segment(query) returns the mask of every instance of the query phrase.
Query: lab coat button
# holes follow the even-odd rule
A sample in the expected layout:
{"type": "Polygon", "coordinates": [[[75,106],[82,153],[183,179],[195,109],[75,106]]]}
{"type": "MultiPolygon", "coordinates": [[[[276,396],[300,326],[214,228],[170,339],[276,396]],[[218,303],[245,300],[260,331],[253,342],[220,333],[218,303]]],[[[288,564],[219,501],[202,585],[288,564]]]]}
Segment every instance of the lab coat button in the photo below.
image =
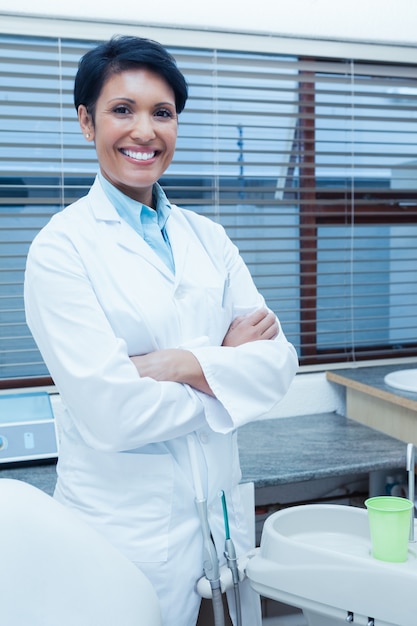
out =
{"type": "Polygon", "coordinates": [[[209,441],[209,437],[208,433],[204,432],[200,434],[200,442],[203,444],[207,444],[209,441]]]}
{"type": "Polygon", "coordinates": [[[183,288],[179,287],[176,291],[175,294],[175,298],[179,300],[184,298],[185,296],[185,292],[183,288]]]}

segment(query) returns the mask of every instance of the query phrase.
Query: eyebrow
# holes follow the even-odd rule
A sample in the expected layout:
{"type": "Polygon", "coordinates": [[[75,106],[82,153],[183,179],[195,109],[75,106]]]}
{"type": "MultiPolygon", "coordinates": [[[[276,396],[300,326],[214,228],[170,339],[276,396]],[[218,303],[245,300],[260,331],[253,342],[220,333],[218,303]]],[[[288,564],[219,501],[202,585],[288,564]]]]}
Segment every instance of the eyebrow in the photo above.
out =
{"type": "Polygon", "coordinates": [[[135,100],[132,99],[125,96],[118,96],[109,100],[109,103],[120,100],[123,100],[131,103],[135,103],[135,100]]]}
{"type": "MultiPolygon", "coordinates": [[[[125,96],[119,96],[109,100],[109,104],[115,101],[125,100],[124,101],[134,104],[137,102],[133,99],[125,96]]],[[[175,102],[167,101],[163,101],[155,104],[154,106],[160,106],[167,105],[175,107],[175,102]]]]}

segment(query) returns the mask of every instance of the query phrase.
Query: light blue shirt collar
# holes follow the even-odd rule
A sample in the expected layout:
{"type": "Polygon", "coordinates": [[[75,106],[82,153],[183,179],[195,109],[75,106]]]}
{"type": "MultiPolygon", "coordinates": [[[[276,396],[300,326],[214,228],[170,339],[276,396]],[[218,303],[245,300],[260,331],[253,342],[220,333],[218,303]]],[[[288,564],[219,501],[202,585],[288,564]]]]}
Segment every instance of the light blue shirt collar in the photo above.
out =
{"type": "Polygon", "coordinates": [[[161,186],[156,182],[153,187],[153,193],[156,210],[153,209],[129,197],[123,193],[108,181],[99,170],[98,177],[105,193],[117,211],[121,218],[129,224],[154,250],[164,261],[173,272],[174,270],[174,263],[169,240],[166,230],[166,223],[171,213],[172,207],[161,186]],[[156,223],[160,229],[155,229],[156,223]]]}
{"type": "MultiPolygon", "coordinates": [[[[126,195],[118,189],[105,178],[99,170],[98,177],[105,193],[116,209],[119,215],[139,234],[144,237],[142,212],[146,212],[149,222],[149,216],[155,215],[155,210],[133,199],[126,195]]],[[[161,231],[165,230],[165,226],[172,209],[171,205],[162,188],[158,183],[154,183],[153,190],[157,219],[161,231]]]]}

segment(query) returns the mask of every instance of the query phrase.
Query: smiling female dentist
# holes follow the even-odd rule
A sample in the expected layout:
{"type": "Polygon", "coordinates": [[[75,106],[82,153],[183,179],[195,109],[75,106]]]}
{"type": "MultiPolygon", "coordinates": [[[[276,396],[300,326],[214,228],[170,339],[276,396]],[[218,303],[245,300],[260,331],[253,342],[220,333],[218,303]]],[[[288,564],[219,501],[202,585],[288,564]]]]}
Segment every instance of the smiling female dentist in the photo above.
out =
{"type": "MultiPolygon", "coordinates": [[[[221,559],[224,547],[224,530],[220,490],[227,496],[230,531],[239,555],[252,548],[237,485],[241,477],[235,429],[266,414],[284,397],[298,367],[295,349],[287,341],[275,315],[266,306],[236,248],[219,225],[195,213],[170,204],[157,182],[173,158],[180,114],[187,99],[187,85],[173,58],[158,43],[135,37],[117,37],[89,51],[80,62],[75,84],[74,100],[84,138],[95,144],[100,170],[88,194],[53,217],[35,239],[29,251],[25,280],[26,319],[61,397],[64,409],[59,419],[60,445],[55,497],[100,531],[149,577],[159,597],[165,626],[191,626],[196,624],[200,601],[195,586],[202,573],[202,535],[195,503],[195,486],[187,441],[191,434],[197,454],[199,479],[208,502],[210,527],[221,559]]],[[[260,625],[259,600],[249,586],[242,590],[243,622],[246,626],[260,625]]]]}

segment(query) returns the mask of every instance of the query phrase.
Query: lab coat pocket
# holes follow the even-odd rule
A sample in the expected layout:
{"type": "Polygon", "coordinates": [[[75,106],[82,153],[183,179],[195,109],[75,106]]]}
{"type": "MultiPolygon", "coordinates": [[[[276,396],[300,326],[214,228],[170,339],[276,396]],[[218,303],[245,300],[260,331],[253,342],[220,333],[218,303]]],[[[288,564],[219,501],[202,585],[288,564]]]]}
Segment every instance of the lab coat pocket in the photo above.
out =
{"type": "MultiPolygon", "coordinates": [[[[138,451],[108,454],[105,465],[107,477],[100,476],[102,484],[107,480],[108,489],[104,492],[105,500],[109,498],[109,507],[106,519],[106,533],[112,541],[131,560],[138,562],[166,562],[168,549],[168,533],[170,528],[173,485],[173,467],[172,458],[167,454],[142,453],[138,451]]],[[[102,506],[107,506],[103,501],[102,506]]]]}

